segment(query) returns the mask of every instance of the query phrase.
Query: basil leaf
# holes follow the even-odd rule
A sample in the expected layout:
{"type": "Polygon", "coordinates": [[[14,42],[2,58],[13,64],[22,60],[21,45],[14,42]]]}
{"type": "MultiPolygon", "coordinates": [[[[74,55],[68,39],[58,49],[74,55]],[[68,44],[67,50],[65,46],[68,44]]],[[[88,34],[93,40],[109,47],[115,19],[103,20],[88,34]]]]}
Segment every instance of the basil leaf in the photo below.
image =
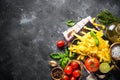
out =
{"type": "Polygon", "coordinates": [[[66,68],[65,67],[70,60],[70,58],[66,57],[59,60],[59,61],[62,68],[66,68]]]}
{"type": "Polygon", "coordinates": [[[66,58],[63,58],[62,65],[60,66],[64,69],[66,65],[66,61],[64,59],[66,58]]]}
{"type": "Polygon", "coordinates": [[[94,38],[96,46],[99,46],[99,42],[98,38],[94,38]]]}
{"type": "Polygon", "coordinates": [[[61,59],[59,60],[60,66],[62,66],[62,63],[63,59],[61,59]]]}
{"type": "Polygon", "coordinates": [[[72,20],[67,20],[69,21],[65,22],[67,26],[70,26],[71,27],[75,25],[75,22],[72,20]]]}
{"type": "Polygon", "coordinates": [[[62,53],[59,53],[55,54],[50,54],[50,56],[52,59],[56,59],[57,60],[61,58],[62,58],[63,54],[62,53]]]}
{"type": "Polygon", "coordinates": [[[96,34],[95,35],[94,31],[91,31],[90,34],[94,39],[96,46],[100,45],[99,44],[99,41],[96,34]]]}
{"type": "Polygon", "coordinates": [[[65,68],[66,65],[64,61],[64,58],[63,58],[59,60],[60,66],[63,68],[65,68]]]}
{"type": "Polygon", "coordinates": [[[69,52],[68,49],[65,49],[65,56],[68,57],[69,56],[69,52]]]}
{"type": "Polygon", "coordinates": [[[67,49],[65,49],[65,53],[60,53],[52,54],[54,53],[50,54],[50,56],[51,58],[57,60],[59,60],[59,63],[62,68],[66,68],[65,67],[70,60],[71,60],[74,55],[72,54],[71,58],[70,56],[69,58],[69,50],[67,49]]]}
{"type": "Polygon", "coordinates": [[[93,32],[95,31],[91,31],[90,34],[93,38],[96,38],[97,37],[95,33],[93,32]]]}

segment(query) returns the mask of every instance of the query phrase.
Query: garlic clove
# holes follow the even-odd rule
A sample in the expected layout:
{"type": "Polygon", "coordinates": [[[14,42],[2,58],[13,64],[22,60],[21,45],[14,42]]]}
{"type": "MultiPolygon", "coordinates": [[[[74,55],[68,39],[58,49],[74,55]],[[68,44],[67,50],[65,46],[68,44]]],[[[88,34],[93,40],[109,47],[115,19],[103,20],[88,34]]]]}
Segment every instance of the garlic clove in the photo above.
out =
{"type": "Polygon", "coordinates": [[[53,67],[57,66],[58,65],[56,61],[50,61],[48,62],[50,66],[51,65],[53,67]]]}

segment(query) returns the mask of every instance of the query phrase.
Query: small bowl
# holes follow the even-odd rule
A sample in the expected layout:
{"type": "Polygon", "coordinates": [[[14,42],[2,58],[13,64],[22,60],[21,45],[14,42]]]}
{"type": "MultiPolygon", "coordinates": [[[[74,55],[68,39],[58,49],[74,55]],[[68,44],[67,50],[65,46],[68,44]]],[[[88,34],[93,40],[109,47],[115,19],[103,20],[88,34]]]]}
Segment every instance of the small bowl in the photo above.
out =
{"type": "MultiPolygon", "coordinates": [[[[66,66],[71,65],[69,64],[73,61],[77,62],[79,65],[79,69],[81,73],[81,77],[80,75],[79,80],[81,80],[83,71],[83,65],[81,61],[77,60],[71,60],[71,61],[70,60],[66,66]]],[[[65,73],[64,74],[65,76],[65,73]]]]}
{"type": "Polygon", "coordinates": [[[113,43],[110,47],[110,53],[113,59],[118,60],[120,60],[120,42],[117,42],[113,43]],[[114,53],[116,55],[113,55],[113,51],[114,53]],[[114,52],[113,50],[114,48],[114,52]],[[117,52],[119,53],[116,53],[117,52]]]}
{"type": "Polygon", "coordinates": [[[61,80],[63,76],[63,69],[60,67],[54,67],[51,71],[51,76],[53,80],[61,80]]]}

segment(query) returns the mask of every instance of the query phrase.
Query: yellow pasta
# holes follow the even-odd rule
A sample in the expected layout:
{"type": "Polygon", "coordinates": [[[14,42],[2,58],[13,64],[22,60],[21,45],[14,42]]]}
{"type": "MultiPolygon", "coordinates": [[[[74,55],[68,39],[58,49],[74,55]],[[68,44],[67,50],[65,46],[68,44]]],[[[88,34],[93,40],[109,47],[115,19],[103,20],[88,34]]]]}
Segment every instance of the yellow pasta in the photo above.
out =
{"type": "MultiPolygon", "coordinates": [[[[77,39],[73,40],[75,41],[78,40],[76,44],[71,44],[69,47],[69,49],[71,53],[75,53],[78,54],[78,58],[76,59],[80,60],[84,60],[86,56],[87,57],[97,57],[98,58],[100,62],[109,62],[110,64],[111,61],[109,48],[109,44],[107,40],[105,40],[102,38],[103,34],[103,31],[102,30],[100,31],[93,30],[96,31],[96,34],[99,41],[99,45],[97,47],[94,40],[94,39],[90,34],[90,32],[86,33],[84,33],[84,36],[81,36],[77,34],[74,34],[74,37],[75,35],[77,39]]],[[[92,29],[88,28],[86,29],[90,30],[92,29]]]]}

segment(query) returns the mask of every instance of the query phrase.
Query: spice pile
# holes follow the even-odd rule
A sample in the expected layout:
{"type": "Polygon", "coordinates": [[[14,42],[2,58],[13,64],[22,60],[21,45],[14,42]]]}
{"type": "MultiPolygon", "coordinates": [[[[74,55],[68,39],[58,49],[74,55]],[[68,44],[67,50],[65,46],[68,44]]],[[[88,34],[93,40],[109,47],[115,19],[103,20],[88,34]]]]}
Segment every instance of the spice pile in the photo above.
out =
{"type": "MultiPolygon", "coordinates": [[[[91,72],[93,74],[99,73],[106,74],[110,72],[114,67],[115,69],[115,61],[112,59],[111,52],[113,53],[113,56],[119,55],[120,54],[120,50],[116,51],[116,49],[120,48],[120,46],[116,47],[113,47],[112,52],[110,47],[111,45],[112,44],[116,42],[112,42],[104,35],[107,35],[103,32],[106,30],[106,26],[111,24],[114,23],[119,23],[120,21],[120,19],[113,15],[107,10],[105,10],[103,11],[96,16],[98,17],[94,18],[88,17],[84,19],[77,23],[76,23],[72,20],[67,21],[66,24],[69,26],[73,26],[64,32],[63,33],[64,36],[66,40],[58,40],[56,44],[57,47],[65,49],[65,51],[64,53],[60,52],[56,53],[51,53],[50,56],[52,59],[57,60],[51,63],[56,63],[56,61],[60,64],[53,66],[53,69],[59,66],[60,67],[63,69],[63,74],[59,76],[60,71],[55,71],[53,77],[54,77],[61,80],[80,80],[82,76],[82,68],[84,67],[88,72],[91,76],[91,72]],[[100,23],[96,23],[96,19],[98,22],[100,23]],[[69,45],[65,45],[66,42],[69,45]],[[104,38],[105,36],[106,38],[106,39],[104,38]],[[66,48],[63,48],[64,47],[66,48]]],[[[96,80],[96,78],[92,78],[95,80],[96,80]]]]}

